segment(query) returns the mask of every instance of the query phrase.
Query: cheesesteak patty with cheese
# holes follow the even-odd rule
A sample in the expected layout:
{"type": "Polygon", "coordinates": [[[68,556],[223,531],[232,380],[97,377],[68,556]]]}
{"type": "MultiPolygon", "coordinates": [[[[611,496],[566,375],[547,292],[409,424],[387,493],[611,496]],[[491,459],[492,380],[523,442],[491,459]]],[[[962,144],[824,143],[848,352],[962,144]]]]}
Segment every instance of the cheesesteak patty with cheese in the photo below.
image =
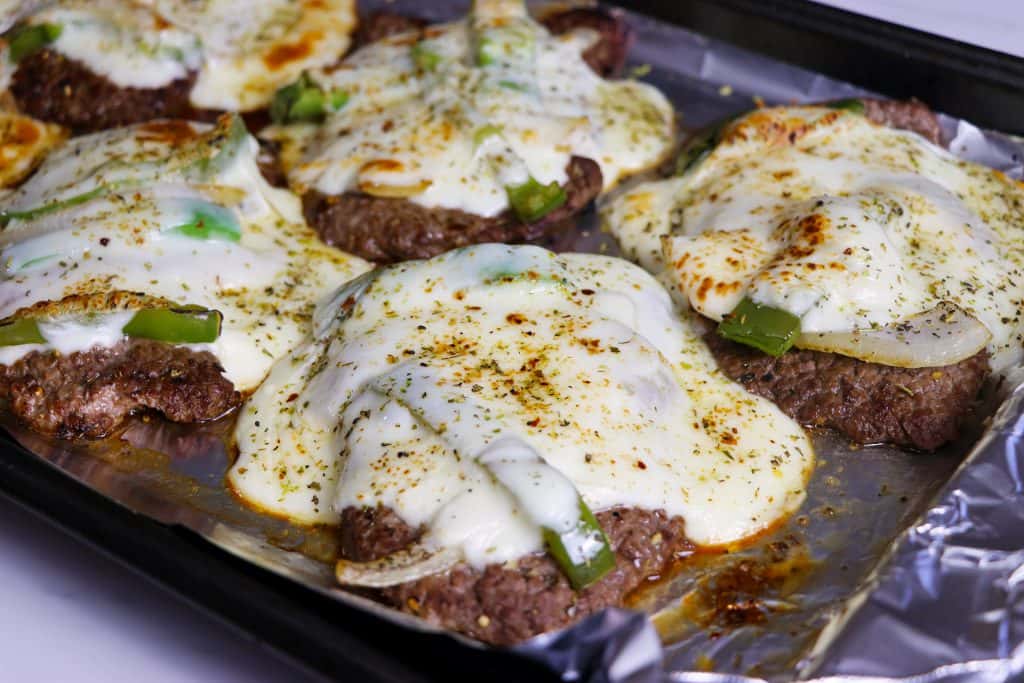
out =
{"type": "Polygon", "coordinates": [[[604,607],[617,604],[646,581],[670,571],[675,560],[697,547],[736,543],[771,527],[800,505],[814,456],[804,431],[769,402],[746,392],[717,371],[710,353],[651,275],[623,260],[593,255],[552,253],[536,247],[485,244],[379,269],[348,283],[316,311],[311,338],[278,364],[240,412],[236,433],[239,455],[227,478],[239,496],[256,507],[300,523],[340,525],[344,557],[336,568],[340,583],[374,590],[381,600],[435,623],[493,643],[511,643],[570,623],[604,607]]]}
{"type": "Polygon", "coordinates": [[[216,418],[238,404],[241,393],[256,388],[274,361],[305,336],[315,300],[367,267],[364,263],[324,246],[302,221],[298,198],[265,182],[257,167],[258,146],[237,116],[226,115],[215,125],[163,120],[71,139],[56,149],[23,185],[0,196],[0,395],[17,417],[37,431],[64,437],[104,437],[134,410],[155,410],[174,420],[188,422],[216,418]]]}
{"type": "Polygon", "coordinates": [[[377,38],[334,67],[312,71],[279,94],[271,111],[280,125],[264,130],[264,136],[280,143],[283,166],[293,188],[303,196],[306,218],[327,242],[380,263],[433,256],[451,248],[488,241],[527,242],[558,234],[574,224],[573,217],[622,178],[655,165],[670,151],[675,121],[670,103],[652,87],[633,81],[606,81],[599,75],[619,69],[629,37],[619,17],[594,10],[577,10],[548,16],[546,25],[531,18],[522,1],[480,0],[463,21],[421,28],[385,15],[370,20],[367,37],[377,38]]]}
{"type": "Polygon", "coordinates": [[[1020,362],[1022,343],[1019,309],[1024,293],[1021,267],[1024,260],[1024,189],[1000,173],[959,159],[937,145],[941,134],[937,119],[922,104],[853,100],[818,106],[770,108],[746,114],[705,132],[683,151],[676,177],[635,187],[604,208],[604,218],[628,254],[650,270],[663,273],[681,299],[719,326],[707,340],[725,372],[806,424],[836,428],[860,443],[889,443],[930,451],[953,439],[990,371],[1003,372],[1020,362]]]}
{"type": "MultiPolygon", "coordinates": [[[[606,78],[618,75],[623,68],[632,38],[632,31],[620,13],[596,7],[581,7],[568,9],[556,9],[539,17],[540,22],[554,35],[561,35],[580,30],[589,30],[597,33],[597,38],[582,54],[583,59],[594,72],[606,78]]],[[[422,18],[380,11],[361,19],[353,42],[357,48],[386,38],[403,34],[416,33],[421,37],[429,22],[422,18]]]]}
{"type": "Polygon", "coordinates": [[[132,0],[61,0],[25,5],[23,10],[5,18],[15,24],[6,34],[5,61],[13,63],[10,89],[21,110],[39,119],[60,123],[78,132],[89,132],[160,118],[212,119],[222,111],[251,112],[267,108],[275,91],[295,79],[305,69],[327,65],[339,59],[347,50],[355,23],[354,0],[263,0],[254,3],[237,0],[158,0],[143,3],[132,0]]]}

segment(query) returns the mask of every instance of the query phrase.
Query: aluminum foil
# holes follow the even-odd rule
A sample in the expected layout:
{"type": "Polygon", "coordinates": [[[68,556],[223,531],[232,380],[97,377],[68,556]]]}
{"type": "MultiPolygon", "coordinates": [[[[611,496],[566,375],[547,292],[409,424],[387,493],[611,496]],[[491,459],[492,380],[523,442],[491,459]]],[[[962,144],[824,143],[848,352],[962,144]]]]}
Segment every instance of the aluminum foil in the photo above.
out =
{"type": "MultiPolygon", "coordinates": [[[[813,435],[819,460],[804,506],[786,524],[743,552],[689,557],[676,576],[644,594],[630,609],[609,609],[561,632],[543,635],[515,648],[521,655],[544,662],[568,681],[726,683],[757,680],[890,681],[903,675],[916,683],[992,683],[1024,678],[1024,392],[1015,378],[989,390],[979,414],[995,416],[968,427],[962,439],[934,455],[916,455],[885,447],[855,448],[830,432],[813,435]]],[[[333,579],[334,535],[323,530],[301,528],[258,514],[238,502],[222,485],[230,455],[225,443],[231,420],[198,428],[139,420],[114,441],[83,445],[49,442],[8,423],[7,429],[35,454],[136,513],[190,529],[217,546],[337,600],[360,607],[412,629],[436,630],[428,624],[337,588],[333,579]]],[[[631,74],[660,86],[676,106],[688,130],[753,107],[755,103],[816,101],[870,93],[641,16],[627,13],[637,37],[631,56],[631,74]]],[[[944,135],[955,153],[1023,178],[1024,144],[944,116],[944,135]]],[[[443,20],[464,14],[468,3],[443,0],[426,7],[412,0],[362,2],[365,11],[382,8],[443,20]]],[[[615,253],[615,245],[590,216],[581,230],[556,245],[559,249],[615,253]]],[[[485,646],[454,634],[467,648],[485,646]]]]}

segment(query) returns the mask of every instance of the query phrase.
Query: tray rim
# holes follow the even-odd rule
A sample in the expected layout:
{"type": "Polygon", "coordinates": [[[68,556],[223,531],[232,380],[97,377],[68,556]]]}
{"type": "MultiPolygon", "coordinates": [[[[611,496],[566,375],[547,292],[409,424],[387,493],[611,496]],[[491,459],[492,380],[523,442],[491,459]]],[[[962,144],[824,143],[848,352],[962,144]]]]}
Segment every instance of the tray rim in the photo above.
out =
{"type": "MultiPolygon", "coordinates": [[[[135,513],[94,490],[18,444],[5,430],[0,429],[0,494],[229,626],[251,635],[305,671],[324,677],[393,682],[445,680],[472,672],[496,680],[558,680],[539,664],[506,649],[470,649],[443,635],[417,633],[338,602],[325,602],[317,593],[234,556],[183,527],[166,525],[135,513]],[[388,646],[394,638],[402,638],[401,653],[388,646]],[[420,666],[425,661],[439,665],[435,668],[420,666]]],[[[621,7],[731,43],[766,56],[797,64],[895,97],[906,96],[897,83],[871,82],[873,70],[861,72],[868,82],[834,70],[824,71],[787,51],[763,46],[755,35],[744,36],[725,22],[713,27],[716,18],[756,20],[781,32],[837,40],[842,45],[880,50],[874,59],[907,69],[914,74],[923,73],[921,63],[958,83],[973,79],[983,86],[976,92],[996,106],[1015,96],[1020,106],[1009,111],[1024,111],[1024,59],[807,0],[634,0],[615,3],[621,7]]],[[[1015,131],[986,114],[986,102],[972,98],[966,112],[938,104],[937,108],[984,125],[1024,134],[1024,119],[1015,131]]]]}

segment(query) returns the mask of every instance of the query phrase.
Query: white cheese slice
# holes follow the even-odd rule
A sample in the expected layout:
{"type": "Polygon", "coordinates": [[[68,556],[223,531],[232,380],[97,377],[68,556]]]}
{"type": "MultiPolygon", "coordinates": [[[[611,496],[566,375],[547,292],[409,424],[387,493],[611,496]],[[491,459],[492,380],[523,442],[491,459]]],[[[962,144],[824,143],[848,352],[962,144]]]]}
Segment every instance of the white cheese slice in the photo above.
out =
{"type": "Polygon", "coordinates": [[[704,546],[737,542],[773,525],[800,505],[813,460],[812,446],[801,428],[767,401],[747,393],[716,370],[712,356],[654,279],[626,261],[593,255],[551,253],[536,247],[480,245],[422,261],[388,267],[347,286],[317,312],[317,335],[275,366],[266,382],[242,408],[236,434],[240,454],[227,479],[238,494],[256,507],[299,522],[334,524],[345,507],[388,506],[411,526],[426,525],[426,545],[454,550],[476,566],[513,559],[541,548],[540,528],[524,515],[516,501],[535,494],[552,507],[547,523],[555,526],[576,508],[575,497],[542,478],[532,494],[519,478],[514,498],[477,462],[504,449],[529,449],[566,476],[593,511],[628,505],[684,517],[688,537],[704,546]]]}
{"type": "MultiPolygon", "coordinates": [[[[262,178],[256,163],[257,143],[251,136],[225,122],[219,127],[175,121],[161,121],[75,138],[54,151],[27,182],[4,198],[5,211],[30,212],[44,206],[61,208],[27,215],[15,213],[0,237],[0,319],[40,304],[57,312],[68,298],[118,292],[138,293],[178,304],[190,304],[220,311],[224,317],[221,335],[214,343],[195,346],[213,351],[225,369],[225,375],[242,391],[258,386],[275,359],[289,352],[307,333],[316,300],[368,267],[365,262],[324,246],[302,220],[298,200],[287,191],[273,188],[262,178]],[[234,226],[238,233],[227,239],[190,237],[175,228],[191,221],[201,211],[234,226]]],[[[92,323],[71,320],[43,330],[52,347],[64,352],[119,342],[102,310],[90,309],[92,323]]],[[[8,363],[36,348],[35,344],[3,348],[2,361],[8,363]]]]}
{"type": "Polygon", "coordinates": [[[506,186],[521,184],[531,177],[542,184],[566,182],[566,166],[573,155],[589,158],[600,165],[606,191],[626,176],[656,165],[668,152],[674,140],[674,112],[666,98],[652,86],[631,80],[604,80],[590,69],[581,55],[595,35],[587,31],[555,37],[527,14],[522,2],[502,0],[490,8],[498,16],[475,14],[461,21],[430,27],[420,43],[407,33],[363,47],[338,66],[311,72],[312,80],[328,92],[347,95],[347,102],[318,127],[302,124],[268,129],[264,134],[285,144],[282,155],[291,183],[301,192],[312,189],[332,196],[355,190],[382,196],[402,196],[422,206],[456,209],[491,217],[509,208],[506,186]],[[479,54],[484,41],[500,54],[493,63],[481,64],[479,54]]]}
{"type": "MultiPolygon", "coordinates": [[[[661,272],[696,311],[718,321],[745,297],[799,316],[803,332],[819,341],[842,338],[829,335],[897,326],[943,304],[951,304],[980,321],[991,334],[992,366],[998,372],[1022,359],[1021,303],[1024,293],[1024,187],[998,172],[960,159],[911,132],[882,127],[855,113],[822,107],[781,107],[756,111],[728,125],[713,152],[685,175],[636,186],[605,208],[604,219],[628,255],[655,272],[661,272]]],[[[979,349],[974,344],[952,345],[970,356],[979,349]]],[[[835,350],[856,354],[851,344],[835,350]]]]}
{"type": "Polygon", "coordinates": [[[49,23],[60,27],[60,36],[49,46],[122,87],[162,89],[178,79],[196,77],[189,97],[195,108],[234,111],[250,111],[268,106],[276,90],[295,80],[303,70],[332,64],[347,51],[356,21],[355,0],[187,0],[65,0],[47,5],[27,18],[30,23],[49,23]]]}

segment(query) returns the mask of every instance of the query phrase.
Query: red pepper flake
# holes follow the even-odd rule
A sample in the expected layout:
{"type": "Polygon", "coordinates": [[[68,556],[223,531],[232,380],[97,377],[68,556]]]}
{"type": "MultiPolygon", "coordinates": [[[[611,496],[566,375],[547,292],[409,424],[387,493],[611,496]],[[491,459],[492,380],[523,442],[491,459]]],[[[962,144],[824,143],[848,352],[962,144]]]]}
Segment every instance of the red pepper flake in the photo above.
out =
{"type": "Polygon", "coordinates": [[[646,470],[647,468],[646,464],[643,461],[639,460],[635,463],[637,467],[642,470],[646,470]]]}
{"type": "Polygon", "coordinates": [[[290,402],[289,403],[294,401],[298,398],[299,394],[297,393],[291,393],[286,400],[286,402],[290,402]]]}

